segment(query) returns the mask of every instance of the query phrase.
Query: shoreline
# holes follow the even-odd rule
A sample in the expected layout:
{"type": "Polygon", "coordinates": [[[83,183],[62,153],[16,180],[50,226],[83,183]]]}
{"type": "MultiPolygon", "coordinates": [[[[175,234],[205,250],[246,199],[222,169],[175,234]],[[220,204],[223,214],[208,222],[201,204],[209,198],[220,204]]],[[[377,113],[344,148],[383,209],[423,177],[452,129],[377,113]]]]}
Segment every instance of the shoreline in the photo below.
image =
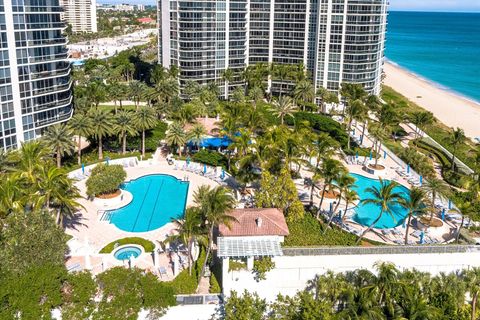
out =
{"type": "Polygon", "coordinates": [[[454,128],[458,127],[464,130],[466,135],[471,138],[480,137],[480,103],[463,96],[455,92],[436,83],[422,77],[390,61],[386,61],[384,67],[385,77],[384,84],[391,87],[410,100],[426,110],[432,112],[436,118],[448,126],[454,128]]]}

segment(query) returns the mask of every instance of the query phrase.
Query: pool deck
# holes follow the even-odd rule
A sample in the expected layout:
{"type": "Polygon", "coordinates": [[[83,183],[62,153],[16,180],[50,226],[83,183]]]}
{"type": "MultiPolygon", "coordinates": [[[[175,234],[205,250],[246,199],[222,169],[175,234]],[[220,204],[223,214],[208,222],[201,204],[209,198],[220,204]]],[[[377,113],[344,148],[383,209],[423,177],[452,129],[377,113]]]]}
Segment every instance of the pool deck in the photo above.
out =
{"type": "MultiPolygon", "coordinates": [[[[173,223],[169,223],[157,229],[146,232],[129,232],[121,230],[109,222],[101,220],[104,210],[108,210],[122,206],[130,201],[129,197],[125,196],[122,200],[111,206],[100,205],[98,202],[87,200],[85,183],[86,179],[76,182],[82,196],[79,202],[84,208],[79,211],[74,219],[66,222],[66,233],[71,236],[81,244],[76,247],[88,247],[89,254],[92,266],[90,269],[95,272],[100,272],[104,269],[114,265],[124,265],[112,256],[98,253],[105,245],[116,240],[127,237],[141,237],[149,240],[158,245],[158,241],[162,241],[175,230],[173,223]],[[103,262],[103,267],[99,268],[100,261],[103,262]]],[[[201,185],[208,185],[212,187],[218,186],[218,183],[208,178],[197,174],[179,169],[175,169],[174,165],[170,165],[164,160],[151,162],[143,161],[138,166],[125,168],[127,175],[126,181],[138,178],[145,175],[154,174],[166,174],[171,175],[181,180],[188,179],[190,184],[188,189],[187,202],[187,207],[193,205],[193,194],[201,185]]],[[[143,254],[135,261],[135,265],[144,269],[149,269],[153,268],[153,260],[150,254],[143,254]]],[[[88,264],[85,258],[85,253],[79,254],[75,252],[71,252],[71,257],[66,266],[79,264],[82,269],[88,264]]],[[[169,260],[163,253],[160,258],[160,265],[167,266],[169,260]]]]}

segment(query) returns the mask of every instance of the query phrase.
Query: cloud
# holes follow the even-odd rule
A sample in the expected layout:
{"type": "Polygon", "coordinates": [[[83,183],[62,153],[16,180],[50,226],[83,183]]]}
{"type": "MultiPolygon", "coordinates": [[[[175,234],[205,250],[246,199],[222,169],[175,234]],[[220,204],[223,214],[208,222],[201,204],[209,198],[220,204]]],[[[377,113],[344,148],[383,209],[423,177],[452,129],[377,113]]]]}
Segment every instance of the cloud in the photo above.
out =
{"type": "Polygon", "coordinates": [[[399,10],[440,11],[480,11],[480,0],[390,0],[390,9],[395,10],[399,10]]]}

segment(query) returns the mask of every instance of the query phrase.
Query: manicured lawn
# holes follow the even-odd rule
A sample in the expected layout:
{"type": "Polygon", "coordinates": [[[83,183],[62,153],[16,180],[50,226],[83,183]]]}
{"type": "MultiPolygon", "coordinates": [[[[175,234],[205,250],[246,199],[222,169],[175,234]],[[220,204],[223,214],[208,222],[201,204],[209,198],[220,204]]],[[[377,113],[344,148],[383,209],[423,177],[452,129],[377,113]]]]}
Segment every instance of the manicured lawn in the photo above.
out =
{"type": "Polygon", "coordinates": [[[153,252],[156,245],[152,242],[143,238],[137,237],[126,237],[128,238],[119,239],[114,241],[110,243],[100,250],[100,253],[105,253],[103,254],[111,253],[115,248],[115,244],[119,243],[118,244],[118,246],[130,244],[134,244],[142,246],[144,248],[145,252],[153,252]]]}

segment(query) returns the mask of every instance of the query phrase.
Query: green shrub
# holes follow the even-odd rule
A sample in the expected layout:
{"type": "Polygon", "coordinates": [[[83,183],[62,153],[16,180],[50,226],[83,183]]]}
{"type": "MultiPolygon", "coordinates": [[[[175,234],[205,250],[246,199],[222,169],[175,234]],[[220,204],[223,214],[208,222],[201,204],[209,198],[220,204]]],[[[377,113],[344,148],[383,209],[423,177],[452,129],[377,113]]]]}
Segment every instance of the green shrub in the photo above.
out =
{"type": "Polygon", "coordinates": [[[195,293],[200,279],[200,275],[202,267],[206,257],[206,254],[204,250],[202,250],[197,261],[194,262],[192,270],[192,274],[190,276],[189,273],[188,268],[179,273],[171,282],[169,282],[170,286],[174,289],[176,294],[191,294],[195,293]]]}
{"type": "Polygon", "coordinates": [[[435,174],[432,162],[428,157],[419,152],[415,148],[409,147],[402,149],[398,156],[412,167],[416,172],[425,177],[433,177],[435,174]]]}
{"type": "Polygon", "coordinates": [[[443,167],[449,167],[451,166],[451,162],[449,158],[442,150],[438,149],[435,147],[430,145],[423,140],[417,140],[416,139],[415,144],[419,149],[424,151],[428,154],[433,155],[442,166],[443,167]]]}
{"type": "Polygon", "coordinates": [[[245,261],[229,260],[229,271],[233,271],[245,269],[247,268],[247,265],[245,261]]]}
{"type": "Polygon", "coordinates": [[[312,128],[318,131],[327,133],[333,138],[340,143],[341,147],[345,149],[347,145],[348,136],[344,128],[336,121],[330,117],[325,115],[306,112],[296,112],[293,119],[289,117],[285,119],[288,125],[293,125],[295,120],[295,122],[308,121],[312,128]]]}
{"type": "Polygon", "coordinates": [[[265,280],[266,278],[266,274],[270,271],[275,268],[275,264],[272,260],[271,257],[261,257],[259,258],[254,260],[254,264],[253,269],[254,277],[257,282],[261,280],[265,280]]]}
{"type": "Polygon", "coordinates": [[[119,246],[123,245],[132,244],[139,245],[143,247],[145,252],[153,252],[155,247],[154,243],[146,239],[138,237],[126,237],[128,238],[124,238],[116,240],[108,244],[103,248],[100,251],[100,253],[105,254],[111,253],[115,248],[115,245],[119,246]]]}
{"type": "Polygon", "coordinates": [[[288,247],[303,246],[353,246],[356,240],[356,236],[340,229],[334,226],[333,228],[327,230],[324,235],[323,225],[310,214],[305,214],[304,218],[296,221],[287,221],[289,229],[290,235],[285,238],[284,246],[288,247]]]}
{"type": "Polygon", "coordinates": [[[102,163],[93,168],[90,176],[86,182],[87,190],[87,195],[92,196],[97,196],[99,195],[113,193],[118,190],[120,186],[124,181],[126,177],[126,173],[124,169],[121,165],[107,165],[102,163]]]}
{"type": "Polygon", "coordinates": [[[205,164],[212,166],[221,166],[226,167],[227,163],[227,158],[222,154],[218,152],[204,149],[199,151],[192,156],[193,161],[205,164]]]}

